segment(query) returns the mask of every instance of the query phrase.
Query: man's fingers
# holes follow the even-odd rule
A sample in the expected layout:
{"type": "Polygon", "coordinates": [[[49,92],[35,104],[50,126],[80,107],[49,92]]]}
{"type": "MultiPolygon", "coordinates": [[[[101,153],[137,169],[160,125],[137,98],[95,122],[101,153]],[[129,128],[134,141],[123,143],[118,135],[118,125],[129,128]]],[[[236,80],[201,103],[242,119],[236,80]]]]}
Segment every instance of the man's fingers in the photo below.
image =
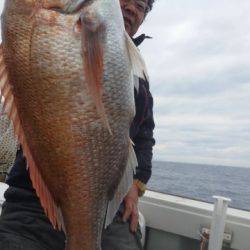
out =
{"type": "Polygon", "coordinates": [[[126,208],[125,206],[125,211],[123,215],[123,221],[126,222],[130,217],[130,228],[131,232],[136,232],[138,224],[139,218],[138,210],[137,206],[135,206],[132,204],[127,204],[126,208]]]}
{"type": "Polygon", "coordinates": [[[137,229],[139,217],[137,203],[138,205],[138,189],[136,185],[134,183],[133,185],[124,199],[125,210],[122,218],[125,223],[130,217],[130,230],[131,232],[135,232],[137,229]]]}
{"type": "Polygon", "coordinates": [[[123,216],[123,218],[122,218],[124,222],[126,222],[130,216],[132,212],[133,206],[132,204],[126,204],[125,209],[123,216]]]}
{"type": "Polygon", "coordinates": [[[137,207],[134,207],[132,212],[131,215],[131,219],[130,228],[131,232],[136,232],[138,224],[139,218],[138,210],[137,207]]]}

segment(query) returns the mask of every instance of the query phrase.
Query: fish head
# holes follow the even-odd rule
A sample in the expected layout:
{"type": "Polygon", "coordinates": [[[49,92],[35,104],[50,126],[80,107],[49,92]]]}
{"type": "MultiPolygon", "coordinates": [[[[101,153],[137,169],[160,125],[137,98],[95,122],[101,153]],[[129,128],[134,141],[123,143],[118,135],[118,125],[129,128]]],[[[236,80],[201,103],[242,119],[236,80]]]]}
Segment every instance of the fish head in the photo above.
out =
{"type": "Polygon", "coordinates": [[[119,0],[43,0],[42,4],[43,8],[57,11],[64,14],[71,14],[80,13],[81,21],[85,23],[85,25],[92,26],[91,28],[94,30],[102,24],[108,25],[109,22],[114,22],[120,27],[124,26],[123,22],[123,17],[121,8],[119,0]]]}
{"type": "MultiPolygon", "coordinates": [[[[104,14],[107,10],[110,12],[114,10],[115,12],[119,11],[120,7],[120,1],[118,0],[42,0],[42,6],[48,9],[57,9],[64,13],[69,14],[71,14],[77,12],[82,9],[94,9],[99,11],[99,12],[103,10],[105,12],[103,12],[104,14]]],[[[40,3],[41,3],[41,1],[36,1],[40,3]]],[[[31,0],[27,0],[25,1],[29,1],[31,0]]]]}
{"type": "Polygon", "coordinates": [[[79,11],[82,7],[92,1],[90,0],[52,0],[45,0],[42,2],[42,6],[47,9],[51,9],[56,10],[63,13],[67,14],[71,14],[79,11]]]}

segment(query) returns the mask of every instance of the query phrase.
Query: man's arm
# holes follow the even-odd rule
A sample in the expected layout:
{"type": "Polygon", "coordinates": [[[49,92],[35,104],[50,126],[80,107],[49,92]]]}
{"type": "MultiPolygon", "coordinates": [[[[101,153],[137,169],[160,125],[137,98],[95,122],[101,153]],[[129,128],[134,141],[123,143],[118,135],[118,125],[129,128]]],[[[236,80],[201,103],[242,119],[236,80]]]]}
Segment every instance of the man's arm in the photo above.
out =
{"type": "Polygon", "coordinates": [[[134,146],[135,152],[137,157],[138,165],[134,179],[138,179],[138,180],[146,185],[151,176],[152,170],[151,172],[152,166],[153,146],[155,145],[155,141],[153,137],[153,132],[155,125],[154,126],[153,113],[153,100],[151,95],[149,91],[148,92],[148,106],[144,119],[143,123],[140,126],[139,131],[134,140],[135,148],[134,146]]]}
{"type": "Polygon", "coordinates": [[[130,231],[135,232],[138,225],[138,197],[142,195],[146,189],[146,185],[151,176],[152,160],[153,153],[152,153],[155,142],[153,135],[153,131],[155,126],[153,116],[153,99],[149,89],[148,83],[140,80],[140,90],[138,95],[136,99],[136,116],[133,123],[131,127],[131,134],[133,141],[135,145],[134,147],[137,158],[138,164],[134,178],[135,180],[133,185],[124,200],[125,206],[125,211],[123,215],[123,220],[126,221],[130,216],[130,231]]]}
{"type": "Polygon", "coordinates": [[[152,160],[153,152],[152,152],[155,141],[153,137],[153,131],[155,126],[153,116],[153,99],[149,89],[149,83],[140,79],[140,91],[136,100],[136,107],[137,114],[135,118],[134,129],[135,130],[134,134],[133,141],[135,145],[134,147],[137,158],[138,164],[134,178],[138,180],[144,184],[148,184],[147,183],[151,176],[152,160]]]}

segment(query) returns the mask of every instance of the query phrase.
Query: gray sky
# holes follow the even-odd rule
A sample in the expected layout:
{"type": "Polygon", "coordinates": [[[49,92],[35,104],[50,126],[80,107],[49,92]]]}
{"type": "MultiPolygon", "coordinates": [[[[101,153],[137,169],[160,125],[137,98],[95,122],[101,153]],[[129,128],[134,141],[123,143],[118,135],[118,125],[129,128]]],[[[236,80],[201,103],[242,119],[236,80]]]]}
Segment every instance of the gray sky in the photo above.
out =
{"type": "Polygon", "coordinates": [[[213,164],[219,164],[250,167],[250,35],[249,31],[250,23],[250,0],[177,0],[156,0],[155,7],[146,20],[141,30],[155,39],[145,41],[141,48],[145,58],[151,78],[151,90],[154,96],[154,109],[156,126],[155,135],[157,142],[154,152],[154,159],[187,162],[213,164]]]}
{"type": "MultiPolygon", "coordinates": [[[[145,41],[141,49],[147,64],[150,75],[151,90],[154,97],[154,108],[156,128],[155,135],[157,143],[154,150],[154,160],[162,160],[250,167],[250,35],[249,31],[250,23],[250,0],[243,0],[156,0],[154,8],[147,18],[140,32],[144,32],[154,39],[145,41]]],[[[4,0],[0,0],[0,8],[4,0]]]]}

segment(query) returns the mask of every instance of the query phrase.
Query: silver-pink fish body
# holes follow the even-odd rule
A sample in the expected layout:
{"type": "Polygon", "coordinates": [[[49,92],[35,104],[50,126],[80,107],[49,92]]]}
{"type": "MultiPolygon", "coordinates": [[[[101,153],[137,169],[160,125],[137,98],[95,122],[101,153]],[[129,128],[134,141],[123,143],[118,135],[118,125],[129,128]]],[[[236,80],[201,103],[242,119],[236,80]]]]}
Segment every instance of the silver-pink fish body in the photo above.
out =
{"type": "Polygon", "coordinates": [[[131,70],[131,64],[122,16],[118,0],[96,0],[91,4],[73,13],[66,13],[56,8],[47,9],[42,6],[43,1],[33,0],[7,0],[5,4],[2,20],[2,35],[3,57],[8,77],[8,82],[14,100],[12,106],[16,107],[10,114],[27,160],[31,178],[44,209],[54,226],[63,227],[67,235],[67,249],[74,250],[100,250],[101,236],[108,204],[114,196],[121,199],[123,194],[114,195],[124,174],[133,173],[127,169],[129,155],[133,149],[129,136],[129,129],[135,113],[133,76],[131,70]],[[110,130],[108,129],[98,111],[87,81],[84,68],[84,49],[81,18],[84,14],[89,15],[103,25],[101,41],[103,50],[103,72],[101,98],[110,130]]]}

